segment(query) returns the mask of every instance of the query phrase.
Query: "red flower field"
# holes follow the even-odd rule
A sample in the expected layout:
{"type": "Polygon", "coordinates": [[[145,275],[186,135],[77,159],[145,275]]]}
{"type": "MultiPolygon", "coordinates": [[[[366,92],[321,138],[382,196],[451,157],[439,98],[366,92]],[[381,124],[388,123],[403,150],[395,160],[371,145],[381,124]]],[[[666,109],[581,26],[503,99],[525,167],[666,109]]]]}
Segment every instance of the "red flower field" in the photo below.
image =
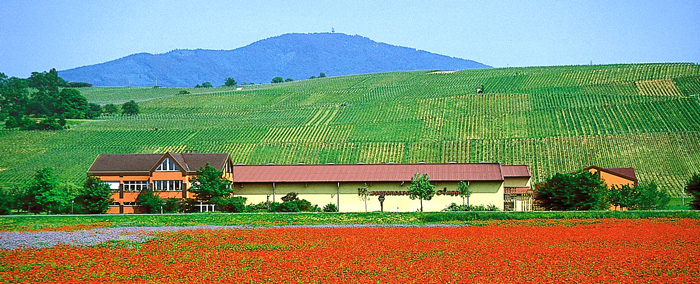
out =
{"type": "Polygon", "coordinates": [[[9,282],[201,282],[295,282],[430,283],[501,282],[524,283],[603,283],[614,282],[637,283],[700,283],[700,221],[693,219],[620,219],[536,220],[482,222],[475,226],[439,227],[311,227],[248,229],[200,229],[161,233],[143,243],[126,241],[105,243],[88,247],[58,246],[40,249],[35,248],[0,250],[0,281],[9,282]]]}

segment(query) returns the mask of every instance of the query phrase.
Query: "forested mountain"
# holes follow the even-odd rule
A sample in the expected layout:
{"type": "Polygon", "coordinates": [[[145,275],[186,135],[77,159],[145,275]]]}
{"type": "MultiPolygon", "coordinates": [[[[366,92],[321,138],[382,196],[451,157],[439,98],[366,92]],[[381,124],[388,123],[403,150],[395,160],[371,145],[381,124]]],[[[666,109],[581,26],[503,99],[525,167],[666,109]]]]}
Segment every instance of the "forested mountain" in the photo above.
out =
{"type": "Polygon", "coordinates": [[[474,61],[451,57],[405,47],[396,46],[373,41],[368,38],[337,33],[316,33],[314,34],[287,34],[258,41],[247,46],[231,50],[175,50],[162,54],[139,53],[104,63],[60,71],[60,76],[69,81],[87,82],[97,86],[152,86],[157,85],[169,87],[191,87],[204,82],[210,82],[215,86],[223,85],[227,77],[233,77],[239,84],[248,83],[270,83],[272,78],[279,76],[296,80],[306,79],[324,73],[328,76],[334,76],[383,72],[421,70],[458,70],[491,67],[474,61]]]}

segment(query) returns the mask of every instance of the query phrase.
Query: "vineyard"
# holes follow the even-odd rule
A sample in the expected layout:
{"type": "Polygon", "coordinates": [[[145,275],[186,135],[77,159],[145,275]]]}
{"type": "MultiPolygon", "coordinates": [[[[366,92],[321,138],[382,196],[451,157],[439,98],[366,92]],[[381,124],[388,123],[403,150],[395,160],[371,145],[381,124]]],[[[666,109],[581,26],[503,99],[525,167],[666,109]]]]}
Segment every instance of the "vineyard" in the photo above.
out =
{"type": "Polygon", "coordinates": [[[606,167],[634,167],[640,180],[653,181],[678,196],[683,183],[692,173],[700,172],[700,65],[677,63],[484,69],[450,72],[420,71],[355,75],[235,88],[188,89],[192,94],[179,95],[176,88],[87,88],[80,91],[89,100],[103,104],[137,100],[143,113],[134,117],[110,116],[91,121],[73,121],[70,129],[55,132],[0,130],[0,186],[25,183],[36,169],[52,165],[63,181],[78,182],[99,153],[159,153],[195,149],[201,152],[230,152],[234,163],[250,164],[343,163],[488,162],[529,165],[536,183],[558,172],[568,172],[591,165],[606,167]],[[476,88],[483,88],[484,92],[477,95],[476,88]]]}

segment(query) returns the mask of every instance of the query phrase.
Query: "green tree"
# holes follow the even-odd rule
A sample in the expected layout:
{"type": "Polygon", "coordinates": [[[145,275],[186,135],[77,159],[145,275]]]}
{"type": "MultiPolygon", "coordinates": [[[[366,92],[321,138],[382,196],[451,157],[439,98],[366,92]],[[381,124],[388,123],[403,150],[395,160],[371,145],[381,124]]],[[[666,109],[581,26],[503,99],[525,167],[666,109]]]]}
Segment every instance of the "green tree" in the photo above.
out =
{"type": "Polygon", "coordinates": [[[17,117],[11,116],[7,118],[5,122],[5,126],[8,130],[9,129],[20,127],[20,121],[16,118],[17,117]]]}
{"type": "Polygon", "coordinates": [[[700,210],[700,174],[693,174],[689,180],[688,181],[686,186],[686,190],[693,196],[693,200],[690,203],[690,205],[691,209],[696,210],[700,210]]]}
{"type": "Polygon", "coordinates": [[[274,77],[271,82],[272,83],[280,83],[284,81],[284,79],[283,78],[278,76],[279,77],[274,77]]]}
{"type": "Polygon", "coordinates": [[[564,211],[567,210],[600,210],[608,208],[605,202],[607,189],[597,174],[593,174],[587,171],[580,170],[576,172],[564,174],[558,173],[546,181],[544,186],[537,191],[535,197],[546,210],[564,211]]]}
{"type": "Polygon", "coordinates": [[[237,83],[232,77],[228,77],[225,81],[225,86],[230,87],[236,86],[237,84],[237,83]]]}
{"type": "Polygon", "coordinates": [[[67,84],[62,78],[58,77],[56,69],[52,69],[48,72],[32,72],[31,76],[27,79],[29,87],[36,89],[36,91],[33,95],[31,104],[35,106],[30,108],[33,114],[39,116],[52,115],[57,113],[59,104],[59,86],[67,84]]]}
{"type": "Polygon", "coordinates": [[[286,80],[285,78],[285,82],[291,82],[295,80],[291,78],[287,78],[286,80]]]}
{"type": "Polygon", "coordinates": [[[89,114],[90,110],[88,102],[86,98],[80,94],[79,90],[68,88],[61,90],[58,97],[59,100],[56,104],[55,114],[60,114],[67,118],[76,119],[82,119],[86,118],[89,114]]]}
{"type": "Polygon", "coordinates": [[[670,196],[666,191],[662,190],[658,187],[656,183],[643,182],[639,184],[634,188],[640,193],[634,205],[633,209],[646,210],[653,210],[664,209],[669,204],[670,200],[670,196]]]}
{"type": "Polygon", "coordinates": [[[427,173],[422,176],[417,172],[411,180],[411,183],[408,188],[409,196],[411,200],[420,199],[420,211],[423,212],[423,200],[431,200],[435,193],[434,185],[431,184],[427,173]]]}
{"type": "Polygon", "coordinates": [[[624,184],[626,185],[612,187],[608,192],[608,202],[612,205],[621,209],[626,208],[630,209],[635,206],[640,194],[636,187],[624,184]]]}
{"type": "Polygon", "coordinates": [[[338,212],[338,209],[336,205],[332,203],[330,203],[326,205],[322,208],[323,212],[338,212]]]}
{"type": "Polygon", "coordinates": [[[21,198],[16,186],[13,190],[13,188],[8,188],[0,187],[0,215],[8,215],[12,214],[12,210],[19,209],[19,199],[21,198]]]}
{"type": "Polygon", "coordinates": [[[142,191],[137,197],[136,201],[140,203],[145,209],[149,213],[160,213],[161,208],[165,205],[165,201],[159,197],[155,195],[152,190],[148,189],[149,190],[142,191]]]}
{"type": "Polygon", "coordinates": [[[364,187],[358,188],[358,195],[361,200],[364,201],[365,206],[365,210],[366,212],[368,211],[367,206],[367,202],[371,194],[370,187],[365,182],[364,187]]]}
{"type": "Polygon", "coordinates": [[[322,72],[321,72],[319,76],[319,78],[325,78],[326,76],[326,74],[322,72]]]}
{"type": "Polygon", "coordinates": [[[202,87],[205,88],[213,88],[213,86],[211,82],[204,82],[203,84],[202,82],[202,87]]]}
{"type": "Polygon", "coordinates": [[[133,100],[127,102],[122,105],[122,114],[125,115],[138,115],[140,111],[139,108],[138,104],[133,100]]]}
{"type": "Polygon", "coordinates": [[[467,200],[466,206],[469,206],[469,197],[470,197],[472,193],[469,188],[469,184],[463,181],[460,181],[458,184],[457,188],[459,193],[459,196],[463,198],[463,206],[465,205],[464,203],[465,197],[467,200]]]}
{"type": "Polygon", "coordinates": [[[227,197],[235,191],[231,186],[231,182],[223,177],[223,173],[207,163],[204,167],[200,168],[196,173],[196,177],[191,182],[192,185],[190,191],[196,194],[196,199],[204,202],[208,202],[215,197],[227,197]]]}
{"type": "Polygon", "coordinates": [[[103,214],[108,210],[109,206],[114,200],[112,197],[112,192],[108,185],[100,180],[100,178],[89,175],[86,180],[77,197],[76,200],[83,213],[94,214],[103,214]]]}
{"type": "Polygon", "coordinates": [[[102,113],[102,108],[100,105],[93,103],[89,103],[88,106],[89,110],[87,114],[86,113],[86,118],[88,118],[90,119],[99,117],[102,113]]]}
{"type": "Polygon", "coordinates": [[[8,79],[6,75],[0,72],[0,113],[5,114],[18,120],[20,119],[22,115],[26,114],[26,110],[29,100],[26,80],[13,77],[8,79]]]}
{"type": "Polygon", "coordinates": [[[69,205],[72,198],[65,186],[60,186],[60,182],[53,172],[53,168],[47,167],[40,170],[36,171],[34,178],[28,185],[26,190],[27,198],[29,205],[28,211],[33,212],[41,212],[58,213],[65,212],[69,205]]]}
{"type": "Polygon", "coordinates": [[[108,115],[112,115],[117,113],[118,111],[118,109],[116,105],[112,104],[108,104],[103,107],[103,113],[107,114],[108,115]]]}

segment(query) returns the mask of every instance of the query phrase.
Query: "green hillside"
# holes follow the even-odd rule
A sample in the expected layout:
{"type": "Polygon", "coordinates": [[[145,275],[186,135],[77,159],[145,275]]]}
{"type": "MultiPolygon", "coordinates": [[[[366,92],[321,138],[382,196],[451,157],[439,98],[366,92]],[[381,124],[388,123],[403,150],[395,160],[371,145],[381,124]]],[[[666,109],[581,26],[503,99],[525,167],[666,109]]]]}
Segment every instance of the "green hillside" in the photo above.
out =
{"type": "Polygon", "coordinates": [[[234,89],[192,89],[190,95],[174,95],[181,89],[121,88],[89,88],[80,90],[89,100],[103,103],[139,100],[142,114],[135,117],[111,117],[75,124],[68,130],[52,132],[0,130],[0,184],[22,183],[30,178],[33,171],[46,166],[53,166],[63,179],[78,182],[99,153],[158,153],[196,149],[202,152],[226,152],[232,155],[234,163],[256,164],[343,163],[478,162],[482,161],[530,165],[534,181],[540,181],[557,172],[571,171],[590,165],[605,167],[635,167],[640,179],[654,181],[679,196],[682,182],[700,170],[700,64],[634,64],[626,65],[543,67],[469,70],[450,73],[426,71],[371,74],[318,79],[234,89]],[[484,94],[477,94],[476,89],[483,86],[484,94]]]}

